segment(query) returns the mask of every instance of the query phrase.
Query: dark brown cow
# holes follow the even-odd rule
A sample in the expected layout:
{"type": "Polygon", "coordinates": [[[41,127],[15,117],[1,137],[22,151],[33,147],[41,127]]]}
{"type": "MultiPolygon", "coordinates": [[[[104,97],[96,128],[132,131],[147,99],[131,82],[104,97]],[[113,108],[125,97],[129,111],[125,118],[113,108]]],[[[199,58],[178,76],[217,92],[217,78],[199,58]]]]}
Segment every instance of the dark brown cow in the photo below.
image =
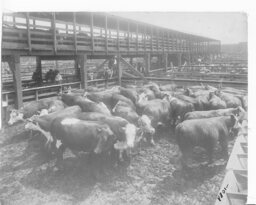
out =
{"type": "Polygon", "coordinates": [[[120,94],[128,98],[133,101],[134,105],[136,103],[138,98],[138,95],[136,91],[137,90],[131,89],[120,87],[120,94]]]}
{"type": "Polygon", "coordinates": [[[213,93],[210,93],[209,96],[209,103],[208,107],[209,105],[208,109],[211,110],[223,109],[227,108],[226,102],[217,96],[213,93]]]}
{"type": "Polygon", "coordinates": [[[239,98],[234,96],[234,95],[226,93],[220,91],[216,91],[215,94],[221,98],[222,100],[226,102],[227,108],[235,108],[239,106],[243,107],[242,106],[242,103],[240,99],[239,98]]]}
{"type": "Polygon", "coordinates": [[[220,117],[208,118],[207,120],[203,119],[199,119],[187,120],[183,122],[176,126],[175,133],[177,142],[181,152],[180,154],[182,165],[186,167],[186,161],[192,153],[195,146],[200,146],[206,150],[208,157],[208,163],[212,163],[213,159],[213,151],[219,141],[222,148],[223,154],[226,160],[228,156],[228,142],[230,134],[231,128],[237,127],[237,118],[233,115],[230,116],[224,116],[220,117]]]}
{"type": "MultiPolygon", "coordinates": [[[[68,148],[74,151],[81,151],[90,153],[92,157],[97,157],[94,161],[95,164],[99,164],[98,157],[101,154],[105,154],[113,148],[115,140],[113,133],[107,124],[100,122],[93,122],[81,120],[73,117],[63,117],[57,118],[53,121],[50,131],[52,135],[54,140],[54,144],[56,144],[57,140],[61,140],[61,144],[57,151],[57,160],[56,164],[58,168],[63,160],[63,154],[66,148],[68,148]]],[[[95,172],[99,171],[97,166],[95,170],[95,172]]]]}
{"type": "Polygon", "coordinates": [[[232,114],[236,116],[239,115],[240,111],[240,110],[239,106],[238,108],[232,108],[222,109],[206,111],[195,111],[186,113],[184,117],[184,120],[199,119],[206,118],[217,117],[224,116],[228,116],[232,115],[232,114]]]}

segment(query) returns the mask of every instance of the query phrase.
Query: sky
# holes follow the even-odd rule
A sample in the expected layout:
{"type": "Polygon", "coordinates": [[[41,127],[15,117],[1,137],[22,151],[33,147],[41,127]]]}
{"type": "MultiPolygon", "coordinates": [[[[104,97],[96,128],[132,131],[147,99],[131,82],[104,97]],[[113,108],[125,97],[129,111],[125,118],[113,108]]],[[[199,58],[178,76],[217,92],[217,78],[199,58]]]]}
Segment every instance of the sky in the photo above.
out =
{"type": "Polygon", "coordinates": [[[152,24],[176,30],[193,34],[203,36],[220,40],[222,44],[230,44],[242,42],[247,41],[247,17],[246,13],[232,12],[111,12],[111,14],[152,24]]]}

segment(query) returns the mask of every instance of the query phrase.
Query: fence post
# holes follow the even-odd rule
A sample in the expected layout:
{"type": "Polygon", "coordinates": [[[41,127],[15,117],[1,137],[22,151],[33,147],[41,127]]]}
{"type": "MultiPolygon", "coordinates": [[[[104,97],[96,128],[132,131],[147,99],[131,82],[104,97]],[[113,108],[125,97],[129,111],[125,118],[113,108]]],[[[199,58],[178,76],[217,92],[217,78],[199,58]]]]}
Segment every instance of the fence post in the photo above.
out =
{"type": "Polygon", "coordinates": [[[35,97],[36,101],[38,101],[39,100],[38,91],[39,90],[36,90],[35,97]]]}
{"type": "Polygon", "coordinates": [[[117,60],[118,74],[118,83],[121,87],[122,81],[122,68],[120,64],[121,56],[119,53],[117,56],[117,60]]]}

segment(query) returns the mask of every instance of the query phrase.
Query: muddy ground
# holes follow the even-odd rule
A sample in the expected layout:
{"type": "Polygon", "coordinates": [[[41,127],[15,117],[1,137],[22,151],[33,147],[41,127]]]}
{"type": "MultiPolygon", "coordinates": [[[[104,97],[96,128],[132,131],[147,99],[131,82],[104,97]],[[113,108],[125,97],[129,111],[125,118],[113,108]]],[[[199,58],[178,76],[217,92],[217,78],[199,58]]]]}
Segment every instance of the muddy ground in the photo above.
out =
{"type": "Polygon", "coordinates": [[[126,167],[122,166],[117,167],[107,166],[105,161],[105,174],[101,176],[100,181],[93,178],[86,163],[86,156],[79,158],[75,157],[68,151],[65,152],[64,162],[65,170],[61,172],[55,171],[53,168],[55,160],[46,155],[43,145],[43,140],[38,136],[34,135],[31,137],[28,132],[24,132],[24,124],[19,124],[15,126],[7,128],[1,131],[0,144],[0,196],[1,204],[91,204],[117,205],[124,204],[140,205],[149,204],[180,204],[184,205],[189,204],[214,204],[225,173],[225,165],[221,165],[212,167],[203,167],[195,168],[189,172],[189,176],[177,175],[172,175],[175,170],[173,165],[169,162],[169,158],[175,154],[177,147],[173,138],[173,133],[171,130],[160,133],[155,147],[143,145],[139,153],[137,149],[133,154],[130,166],[126,167]]]}

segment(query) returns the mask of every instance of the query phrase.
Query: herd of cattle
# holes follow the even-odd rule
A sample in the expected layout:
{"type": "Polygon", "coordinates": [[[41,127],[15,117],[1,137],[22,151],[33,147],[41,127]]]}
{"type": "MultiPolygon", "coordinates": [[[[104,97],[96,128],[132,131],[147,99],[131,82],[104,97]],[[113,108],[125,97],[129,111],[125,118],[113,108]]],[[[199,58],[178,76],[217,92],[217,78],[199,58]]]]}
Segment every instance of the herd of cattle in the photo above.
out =
{"type": "Polygon", "coordinates": [[[122,161],[130,160],[130,151],[135,147],[140,144],[141,140],[155,145],[155,139],[160,131],[165,127],[175,129],[175,138],[180,150],[179,155],[173,160],[169,162],[179,165],[186,166],[186,160],[190,157],[194,147],[197,146],[204,148],[207,154],[209,164],[213,163],[213,155],[214,149],[219,143],[225,159],[228,157],[228,140],[235,136],[241,127],[241,124],[247,120],[247,92],[231,88],[222,88],[221,90],[211,86],[197,86],[183,87],[172,84],[163,85],[159,85],[155,83],[149,83],[139,87],[130,85],[125,87],[114,87],[109,90],[102,90],[90,92],[77,92],[61,93],[58,99],[44,99],[30,104],[24,107],[20,110],[12,110],[8,124],[11,125],[19,121],[26,121],[25,128],[31,130],[35,130],[41,132],[47,139],[46,144],[47,150],[56,155],[57,159],[56,166],[61,167],[63,159],[63,153],[67,147],[77,156],[81,152],[87,152],[96,165],[102,155],[108,156],[118,163],[122,161]]]}

